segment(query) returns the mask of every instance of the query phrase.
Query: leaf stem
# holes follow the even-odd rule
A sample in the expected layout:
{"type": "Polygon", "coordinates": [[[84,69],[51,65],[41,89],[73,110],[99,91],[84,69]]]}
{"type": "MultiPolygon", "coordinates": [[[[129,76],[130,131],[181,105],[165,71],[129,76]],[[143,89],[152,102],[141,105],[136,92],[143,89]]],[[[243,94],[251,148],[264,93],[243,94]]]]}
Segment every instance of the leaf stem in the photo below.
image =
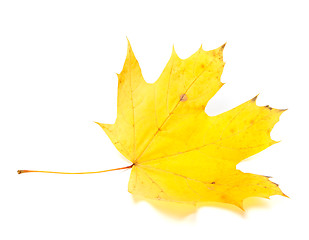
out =
{"type": "Polygon", "coordinates": [[[46,173],[63,174],[89,174],[100,173],[112,171],[127,169],[132,168],[134,164],[132,164],[132,165],[124,167],[112,169],[100,171],[92,172],[60,172],[46,171],[30,170],[18,170],[17,172],[18,174],[34,172],[41,173],[46,173]]]}

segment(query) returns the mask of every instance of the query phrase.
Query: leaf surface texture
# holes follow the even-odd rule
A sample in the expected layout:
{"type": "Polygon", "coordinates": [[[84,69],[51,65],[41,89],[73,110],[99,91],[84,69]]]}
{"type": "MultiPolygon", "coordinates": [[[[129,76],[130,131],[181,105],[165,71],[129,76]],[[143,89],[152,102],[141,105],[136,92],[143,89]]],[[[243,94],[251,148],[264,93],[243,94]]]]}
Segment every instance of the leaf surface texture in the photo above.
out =
{"type": "Polygon", "coordinates": [[[201,48],[188,59],[180,59],[173,48],[170,59],[158,80],[152,84],[147,83],[143,78],[139,64],[134,55],[130,43],[128,43],[127,55],[123,69],[118,76],[118,89],[117,118],[115,124],[106,124],[98,123],[104,130],[118,150],[129,160],[133,163],[129,184],[129,192],[151,199],[190,203],[194,204],[211,201],[229,203],[242,208],[244,199],[250,197],[262,197],[267,198],[273,195],[280,195],[285,196],[277,185],[264,176],[241,172],[235,168],[240,161],[265,149],[275,143],[269,135],[284,110],[267,107],[256,106],[256,97],[224,113],[214,116],[208,116],[205,112],[205,108],[208,102],[224,84],[220,80],[224,66],[223,57],[224,45],[211,51],[205,51],[201,48]]]}

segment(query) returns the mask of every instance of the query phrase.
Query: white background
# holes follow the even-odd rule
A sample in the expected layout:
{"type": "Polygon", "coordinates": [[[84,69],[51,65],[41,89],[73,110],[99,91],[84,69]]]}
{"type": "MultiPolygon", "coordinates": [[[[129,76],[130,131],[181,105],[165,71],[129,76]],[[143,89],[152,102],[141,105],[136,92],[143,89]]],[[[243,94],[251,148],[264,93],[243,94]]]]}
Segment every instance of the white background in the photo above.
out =
{"type": "Polygon", "coordinates": [[[5,240],[16,239],[58,239],[210,239],[308,239],[308,109],[308,63],[309,49],[307,1],[119,1],[30,1],[10,1],[0,2],[0,170],[0,238],[5,240]],[[117,81],[116,73],[121,71],[125,59],[128,36],[147,82],[155,82],[170,57],[173,44],[180,57],[186,58],[192,54],[203,44],[204,49],[214,49],[227,42],[224,54],[226,66],[221,80],[226,84],[210,102],[206,109],[207,113],[213,115],[230,109],[260,93],[257,103],[278,108],[288,108],[272,132],[273,139],[283,141],[237,165],[243,171],[272,176],[289,198],[274,196],[269,200],[248,199],[245,203],[246,213],[242,214],[236,207],[212,204],[190,214],[186,207],[168,206],[169,210],[141,201],[134,201],[127,189],[130,170],[90,175],[16,174],[17,169],[30,169],[60,171],[94,171],[130,165],[116,150],[103,131],[94,122],[114,123],[116,116],[117,81]]]}

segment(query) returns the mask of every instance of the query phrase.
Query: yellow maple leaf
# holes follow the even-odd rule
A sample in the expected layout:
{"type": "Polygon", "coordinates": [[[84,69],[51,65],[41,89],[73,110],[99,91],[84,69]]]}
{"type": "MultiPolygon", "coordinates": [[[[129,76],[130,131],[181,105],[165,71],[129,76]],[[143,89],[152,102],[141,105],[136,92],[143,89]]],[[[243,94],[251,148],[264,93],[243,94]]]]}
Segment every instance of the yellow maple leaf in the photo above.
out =
{"type": "Polygon", "coordinates": [[[183,60],[178,57],[174,49],[170,59],[158,80],[152,84],[147,83],[143,78],[140,67],[128,42],[127,57],[122,71],[118,76],[118,105],[117,118],[115,124],[108,124],[98,123],[104,130],[118,150],[129,160],[133,163],[129,184],[129,193],[152,199],[186,203],[197,203],[213,201],[233,204],[243,209],[243,199],[250,197],[262,197],[267,198],[273,195],[285,195],[276,184],[272,182],[265,176],[246,173],[236,169],[236,165],[244,159],[263,150],[276,142],[270,138],[270,132],[284,110],[275,109],[268,106],[262,107],[256,105],[256,97],[227,112],[214,116],[208,116],[204,111],[207,103],[223,85],[220,79],[224,66],[223,57],[224,45],[214,50],[205,51],[201,48],[189,58],[183,60]]]}

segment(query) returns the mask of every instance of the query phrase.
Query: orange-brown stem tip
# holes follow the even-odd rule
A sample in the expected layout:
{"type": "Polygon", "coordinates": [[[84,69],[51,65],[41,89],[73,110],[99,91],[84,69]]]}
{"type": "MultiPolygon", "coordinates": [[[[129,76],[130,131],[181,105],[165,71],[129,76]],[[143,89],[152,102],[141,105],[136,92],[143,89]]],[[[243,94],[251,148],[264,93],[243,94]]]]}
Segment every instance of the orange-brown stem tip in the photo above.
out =
{"type": "Polygon", "coordinates": [[[24,173],[33,172],[30,170],[17,170],[17,173],[20,174],[24,173]]]}

